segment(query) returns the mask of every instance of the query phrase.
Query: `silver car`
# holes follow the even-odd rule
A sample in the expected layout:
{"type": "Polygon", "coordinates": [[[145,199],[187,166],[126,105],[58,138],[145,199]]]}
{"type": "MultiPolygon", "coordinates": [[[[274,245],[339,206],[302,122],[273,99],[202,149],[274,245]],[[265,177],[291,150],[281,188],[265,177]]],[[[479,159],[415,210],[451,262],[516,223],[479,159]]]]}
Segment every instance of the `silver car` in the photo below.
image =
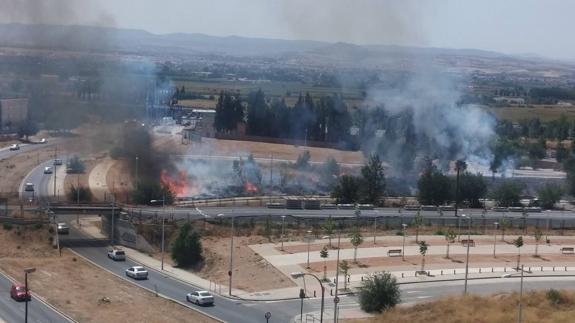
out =
{"type": "Polygon", "coordinates": [[[134,279],[147,279],[148,277],[148,272],[144,267],[140,266],[135,266],[128,268],[125,272],[126,276],[130,277],[134,279]]]}
{"type": "Polygon", "coordinates": [[[212,294],[207,291],[195,291],[188,293],[186,296],[186,300],[189,302],[194,303],[198,305],[213,305],[214,303],[214,298],[212,294]]]}

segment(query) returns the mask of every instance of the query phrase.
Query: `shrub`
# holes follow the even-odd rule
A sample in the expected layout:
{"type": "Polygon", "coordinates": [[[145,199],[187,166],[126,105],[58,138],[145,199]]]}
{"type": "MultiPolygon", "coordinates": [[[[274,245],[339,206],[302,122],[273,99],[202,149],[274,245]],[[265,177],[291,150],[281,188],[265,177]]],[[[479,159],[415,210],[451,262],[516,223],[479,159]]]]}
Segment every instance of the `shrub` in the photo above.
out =
{"type": "Polygon", "coordinates": [[[179,230],[178,235],[171,248],[171,255],[173,260],[181,267],[188,267],[196,265],[203,260],[202,251],[202,247],[199,234],[193,229],[190,223],[185,223],[179,230]]]}
{"type": "Polygon", "coordinates": [[[14,226],[10,223],[3,223],[3,226],[4,230],[10,231],[13,227],[14,226]]]}
{"type": "Polygon", "coordinates": [[[363,311],[370,313],[377,312],[381,312],[393,307],[401,302],[399,286],[395,277],[387,272],[383,272],[370,275],[362,282],[362,286],[360,287],[359,300],[360,306],[363,311]]]}
{"type": "Polygon", "coordinates": [[[558,305],[566,303],[566,301],[564,297],[561,293],[561,292],[555,289],[549,289],[546,293],[546,297],[549,302],[554,305],[558,305]]]}
{"type": "Polygon", "coordinates": [[[54,233],[54,229],[53,226],[49,226],[48,231],[51,235],[52,234],[54,233]]]}
{"type": "Polygon", "coordinates": [[[43,228],[43,224],[41,223],[36,223],[33,228],[36,230],[42,229],[43,228]]]}
{"type": "Polygon", "coordinates": [[[446,233],[443,228],[440,228],[436,230],[434,234],[437,235],[444,236],[446,233]]]}

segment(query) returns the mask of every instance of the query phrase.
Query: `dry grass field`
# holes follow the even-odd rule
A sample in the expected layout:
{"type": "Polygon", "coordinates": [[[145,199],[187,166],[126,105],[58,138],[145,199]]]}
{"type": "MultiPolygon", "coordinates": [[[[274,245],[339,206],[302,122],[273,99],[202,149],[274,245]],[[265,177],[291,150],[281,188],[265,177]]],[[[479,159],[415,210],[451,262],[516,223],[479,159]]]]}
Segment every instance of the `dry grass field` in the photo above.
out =
{"type": "Polygon", "coordinates": [[[559,119],[564,114],[570,121],[575,120],[575,107],[544,106],[542,105],[531,106],[525,107],[513,107],[491,108],[486,108],[486,110],[494,114],[500,120],[508,120],[514,122],[535,118],[539,118],[543,121],[547,121],[559,119]]]}
{"type": "MultiPolygon", "coordinates": [[[[377,323],[381,322],[392,323],[506,323],[517,321],[518,307],[518,293],[500,294],[488,296],[473,296],[464,297],[458,296],[448,297],[437,301],[419,304],[412,306],[400,306],[372,318],[345,321],[349,323],[377,323]]],[[[523,323],[559,323],[574,322],[575,312],[575,292],[567,291],[560,291],[559,297],[554,299],[547,296],[547,291],[537,291],[524,294],[523,299],[523,323]],[[555,304],[552,300],[559,301],[555,304]]]]}

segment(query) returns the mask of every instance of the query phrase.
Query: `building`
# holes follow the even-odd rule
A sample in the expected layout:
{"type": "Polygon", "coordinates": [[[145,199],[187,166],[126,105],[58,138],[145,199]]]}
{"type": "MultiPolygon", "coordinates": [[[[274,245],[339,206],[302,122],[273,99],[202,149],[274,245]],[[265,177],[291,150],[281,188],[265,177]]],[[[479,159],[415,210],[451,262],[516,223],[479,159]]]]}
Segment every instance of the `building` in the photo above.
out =
{"type": "Polygon", "coordinates": [[[28,119],[28,98],[10,98],[8,99],[0,99],[0,126],[3,128],[9,128],[14,126],[28,119]]]}

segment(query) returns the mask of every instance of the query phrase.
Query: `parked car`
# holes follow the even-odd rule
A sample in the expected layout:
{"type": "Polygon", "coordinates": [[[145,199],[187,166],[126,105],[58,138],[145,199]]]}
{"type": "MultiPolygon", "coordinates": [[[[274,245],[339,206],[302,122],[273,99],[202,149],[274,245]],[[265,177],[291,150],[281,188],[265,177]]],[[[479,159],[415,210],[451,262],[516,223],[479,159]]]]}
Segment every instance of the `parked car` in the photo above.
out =
{"type": "Polygon", "coordinates": [[[13,283],[10,290],[10,295],[14,300],[19,301],[31,300],[31,296],[29,291],[26,291],[26,289],[24,285],[16,283],[13,283]]]}
{"type": "Polygon", "coordinates": [[[25,186],[24,190],[28,192],[34,192],[34,184],[32,183],[26,183],[25,186]]]}
{"type": "Polygon", "coordinates": [[[186,300],[189,302],[194,303],[198,305],[213,305],[214,303],[214,298],[212,294],[207,291],[195,291],[188,293],[186,296],[186,300]]]}
{"type": "Polygon", "coordinates": [[[112,248],[114,249],[109,249],[107,254],[110,259],[117,261],[124,261],[126,260],[126,256],[124,251],[120,249],[112,248]]]}
{"type": "Polygon", "coordinates": [[[42,138],[40,141],[41,144],[46,144],[47,143],[47,139],[46,138],[42,138]]]}
{"type": "Polygon", "coordinates": [[[46,166],[44,169],[44,174],[52,174],[53,172],[52,167],[50,166],[46,166]]]}
{"type": "Polygon", "coordinates": [[[57,226],[57,230],[58,234],[69,234],[69,227],[67,223],[58,223],[57,226]]]}
{"type": "Polygon", "coordinates": [[[19,144],[12,144],[9,146],[9,150],[14,151],[19,150],[20,148],[19,144]]]}
{"type": "Polygon", "coordinates": [[[144,267],[140,266],[135,266],[128,268],[125,272],[126,276],[130,277],[134,279],[147,279],[148,277],[148,272],[144,267]]]}
{"type": "Polygon", "coordinates": [[[53,165],[54,164],[56,166],[62,165],[63,163],[61,159],[54,159],[53,165]]]}

